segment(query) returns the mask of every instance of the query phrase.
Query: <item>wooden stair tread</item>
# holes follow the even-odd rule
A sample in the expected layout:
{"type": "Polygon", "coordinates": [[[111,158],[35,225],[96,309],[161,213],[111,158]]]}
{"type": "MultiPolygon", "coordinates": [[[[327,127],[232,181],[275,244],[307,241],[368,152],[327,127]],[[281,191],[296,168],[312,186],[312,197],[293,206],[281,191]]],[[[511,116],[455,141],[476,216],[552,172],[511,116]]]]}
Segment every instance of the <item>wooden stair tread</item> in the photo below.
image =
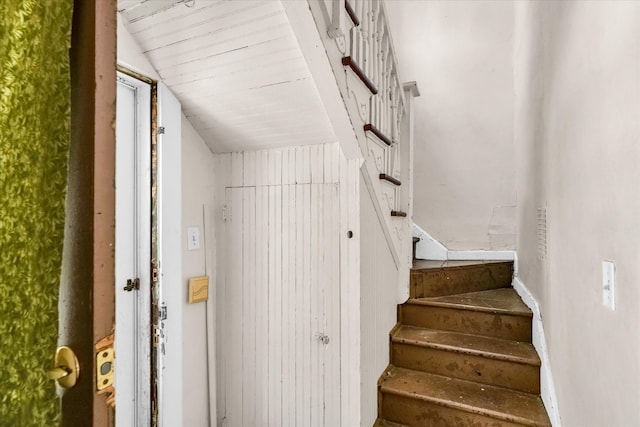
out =
{"type": "Polygon", "coordinates": [[[436,297],[416,298],[408,300],[406,304],[414,304],[432,306],[447,307],[500,314],[507,314],[533,318],[531,310],[523,303],[516,291],[512,288],[500,288],[476,292],[436,297]]]}
{"type": "Polygon", "coordinates": [[[527,343],[484,336],[439,330],[430,329],[407,325],[401,325],[397,328],[394,328],[391,339],[395,343],[409,344],[424,347],[435,348],[459,353],[475,355],[493,359],[537,366],[542,365],[533,345],[527,343]]]}
{"type": "Polygon", "coordinates": [[[535,395],[463,380],[390,366],[381,377],[379,384],[381,393],[401,395],[410,398],[435,403],[441,405],[506,421],[531,426],[551,426],[540,397],[535,395]]]}
{"type": "Polygon", "coordinates": [[[389,421],[384,419],[378,418],[375,422],[373,427],[409,427],[404,424],[401,424],[389,421]]]}

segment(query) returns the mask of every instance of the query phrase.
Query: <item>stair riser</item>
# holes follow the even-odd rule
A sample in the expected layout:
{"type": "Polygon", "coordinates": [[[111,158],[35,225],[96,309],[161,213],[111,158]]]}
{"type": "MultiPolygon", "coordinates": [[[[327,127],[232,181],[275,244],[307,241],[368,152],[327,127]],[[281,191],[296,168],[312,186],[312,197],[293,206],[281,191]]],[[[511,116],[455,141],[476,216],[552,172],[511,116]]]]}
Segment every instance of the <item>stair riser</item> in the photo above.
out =
{"type": "Polygon", "coordinates": [[[513,263],[496,263],[459,267],[450,267],[441,269],[419,270],[412,270],[411,275],[410,297],[414,298],[433,297],[480,291],[507,287],[511,285],[513,273],[513,263]]]}
{"type": "Polygon", "coordinates": [[[503,387],[536,394],[540,393],[539,367],[530,365],[443,350],[400,343],[392,343],[391,358],[391,363],[396,366],[481,383],[503,387]]]}
{"type": "Polygon", "coordinates": [[[431,306],[412,304],[403,304],[400,308],[400,315],[401,323],[421,327],[466,333],[513,340],[531,343],[531,318],[520,316],[473,311],[456,308],[431,306]]]}
{"type": "Polygon", "coordinates": [[[450,427],[454,426],[493,427],[521,427],[521,424],[504,421],[458,409],[451,408],[433,403],[398,395],[388,394],[381,391],[380,404],[381,417],[395,422],[404,424],[413,427],[450,427]]]}

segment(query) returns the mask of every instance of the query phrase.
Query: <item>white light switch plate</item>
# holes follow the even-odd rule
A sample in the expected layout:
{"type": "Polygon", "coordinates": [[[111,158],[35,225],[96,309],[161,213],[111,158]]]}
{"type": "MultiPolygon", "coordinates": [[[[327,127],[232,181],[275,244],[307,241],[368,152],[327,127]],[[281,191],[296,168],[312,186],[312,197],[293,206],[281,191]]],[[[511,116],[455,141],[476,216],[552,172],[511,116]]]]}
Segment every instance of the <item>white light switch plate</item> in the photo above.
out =
{"type": "Polygon", "coordinates": [[[200,235],[199,228],[197,227],[188,227],[187,231],[188,243],[188,250],[193,251],[191,250],[196,250],[200,249],[200,235]]]}
{"type": "Polygon", "coordinates": [[[615,310],[615,263],[608,261],[603,261],[602,266],[602,275],[603,297],[603,305],[611,309],[611,310],[615,310]]]}

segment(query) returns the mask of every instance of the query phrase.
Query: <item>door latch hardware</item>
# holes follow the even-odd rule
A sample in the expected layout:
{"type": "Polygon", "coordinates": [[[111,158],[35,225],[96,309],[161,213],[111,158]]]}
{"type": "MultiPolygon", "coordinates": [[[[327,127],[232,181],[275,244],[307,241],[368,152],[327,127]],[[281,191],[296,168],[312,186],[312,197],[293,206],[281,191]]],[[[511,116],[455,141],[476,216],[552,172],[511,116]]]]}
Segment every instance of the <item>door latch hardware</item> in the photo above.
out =
{"type": "Polygon", "coordinates": [[[104,394],[106,398],[106,402],[111,406],[115,406],[115,390],[113,385],[114,381],[115,368],[114,364],[115,360],[114,351],[114,334],[112,334],[99,341],[96,345],[96,386],[99,394],[104,394]]]}
{"type": "Polygon", "coordinates": [[[77,382],[80,372],[80,368],[78,360],[73,350],[66,346],[62,346],[57,349],[55,356],[55,367],[47,372],[48,378],[56,381],[63,388],[68,389],[74,387],[77,382]]]}
{"type": "Polygon", "coordinates": [[[140,288],[140,281],[139,277],[134,279],[128,279],[126,285],[123,289],[128,292],[129,292],[135,289],[135,290],[139,290],[140,288]]]}

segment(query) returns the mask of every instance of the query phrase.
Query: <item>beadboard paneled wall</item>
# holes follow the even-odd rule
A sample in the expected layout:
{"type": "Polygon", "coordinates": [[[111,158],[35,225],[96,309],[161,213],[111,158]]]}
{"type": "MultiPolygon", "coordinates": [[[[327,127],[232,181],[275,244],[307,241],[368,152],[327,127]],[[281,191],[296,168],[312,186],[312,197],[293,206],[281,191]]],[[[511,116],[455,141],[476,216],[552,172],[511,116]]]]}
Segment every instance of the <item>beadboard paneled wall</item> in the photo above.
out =
{"type": "MultiPolygon", "coordinates": [[[[378,217],[369,194],[365,189],[361,197],[361,262],[360,266],[361,274],[361,376],[362,383],[361,400],[361,426],[372,426],[377,416],[377,381],[389,362],[389,333],[396,322],[396,311],[398,271],[391,254],[378,217]]],[[[366,188],[361,177],[361,188],[366,188]]]]}
{"type": "MultiPolygon", "coordinates": [[[[348,220],[346,194],[341,187],[355,169],[341,154],[336,143],[216,155],[216,209],[220,210],[216,227],[218,280],[216,284],[217,320],[218,422],[231,426],[343,426],[342,376],[345,370],[353,371],[357,364],[348,360],[360,355],[356,350],[343,357],[341,330],[346,322],[347,305],[349,290],[341,288],[341,277],[347,264],[340,256],[346,246],[359,240],[347,238],[348,220]]],[[[349,327],[359,324],[355,319],[349,327]]]]}

